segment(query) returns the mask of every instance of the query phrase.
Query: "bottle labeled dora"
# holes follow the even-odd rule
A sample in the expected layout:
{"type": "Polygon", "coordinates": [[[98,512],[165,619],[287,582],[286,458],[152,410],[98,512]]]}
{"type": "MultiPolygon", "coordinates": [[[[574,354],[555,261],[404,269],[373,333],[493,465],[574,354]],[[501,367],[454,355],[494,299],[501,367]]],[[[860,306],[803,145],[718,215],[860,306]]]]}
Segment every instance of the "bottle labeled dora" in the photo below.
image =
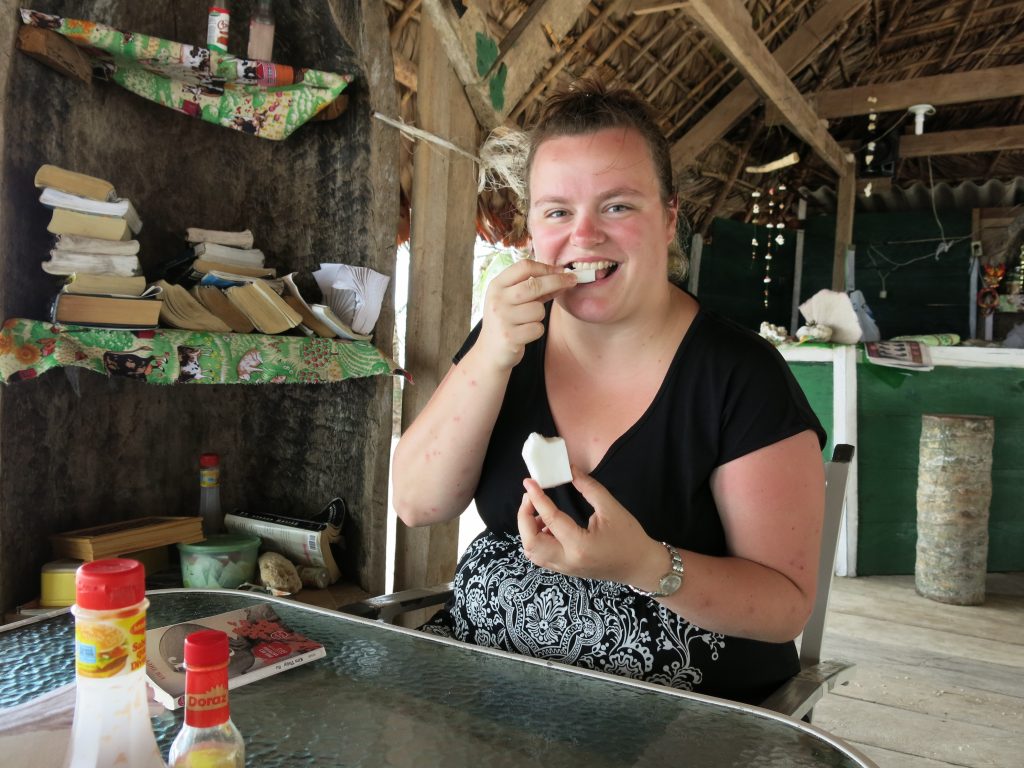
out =
{"type": "Polygon", "coordinates": [[[169,755],[169,763],[172,768],[244,768],[244,740],[231,719],[228,697],[228,673],[229,647],[227,634],[218,630],[203,630],[186,636],[184,647],[184,655],[186,675],[185,710],[185,723],[172,744],[169,755]]]}
{"type": "Polygon", "coordinates": [[[146,678],[146,620],[145,573],[141,563],[128,559],[105,559],[85,563],[76,571],[76,601],[71,610],[75,617],[76,701],[72,732],[63,768],[104,768],[121,765],[142,768],[166,768],[155,739],[149,715],[146,678]]]}

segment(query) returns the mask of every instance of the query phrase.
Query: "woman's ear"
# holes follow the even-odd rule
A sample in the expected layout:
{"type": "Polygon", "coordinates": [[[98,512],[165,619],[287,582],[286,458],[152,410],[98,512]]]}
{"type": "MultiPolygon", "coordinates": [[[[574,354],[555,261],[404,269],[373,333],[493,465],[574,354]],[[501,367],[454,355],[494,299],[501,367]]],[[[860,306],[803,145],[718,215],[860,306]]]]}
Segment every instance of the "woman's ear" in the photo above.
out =
{"type": "Polygon", "coordinates": [[[670,200],[666,208],[667,216],[667,227],[669,234],[669,241],[673,240],[676,236],[676,230],[678,223],[678,196],[674,195],[670,200]]]}

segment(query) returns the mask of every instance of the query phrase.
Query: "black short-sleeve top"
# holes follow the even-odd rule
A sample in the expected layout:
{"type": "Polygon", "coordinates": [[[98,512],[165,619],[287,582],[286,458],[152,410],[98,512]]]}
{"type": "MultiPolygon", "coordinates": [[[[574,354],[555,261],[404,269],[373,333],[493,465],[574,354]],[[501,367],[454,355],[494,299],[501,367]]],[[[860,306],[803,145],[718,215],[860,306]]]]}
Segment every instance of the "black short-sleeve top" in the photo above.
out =
{"type": "MultiPolygon", "coordinates": [[[[655,398],[641,418],[612,444],[591,474],[639,520],[650,537],[708,555],[727,555],[725,535],[710,488],[710,473],[720,465],[808,429],[815,431],[823,448],[827,436],[783,358],[769,342],[702,307],[683,338],[655,398]]],[[[526,346],[523,359],[513,370],[487,450],[475,496],[476,508],[489,530],[516,534],[516,512],[528,472],[520,451],[531,431],[550,437],[557,434],[546,392],[544,366],[546,336],[526,346]]],[[[592,510],[570,484],[546,491],[559,507],[584,525],[592,510]]],[[[480,332],[477,325],[455,358],[456,363],[470,349],[480,332]]]]}

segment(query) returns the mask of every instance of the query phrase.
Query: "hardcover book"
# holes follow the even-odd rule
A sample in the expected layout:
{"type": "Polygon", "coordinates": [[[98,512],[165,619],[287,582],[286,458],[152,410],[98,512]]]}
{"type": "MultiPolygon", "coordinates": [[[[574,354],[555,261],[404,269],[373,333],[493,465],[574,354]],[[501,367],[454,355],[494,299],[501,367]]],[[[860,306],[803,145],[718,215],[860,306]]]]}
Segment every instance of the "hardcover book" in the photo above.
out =
{"type": "Polygon", "coordinates": [[[206,629],[222,630],[227,634],[231,651],[228,666],[228,689],[231,690],[274,674],[306,664],[326,656],[326,650],[322,644],[295,631],[282,621],[271,604],[261,603],[248,607],[146,631],[146,663],[147,679],[153,690],[155,699],[169,710],[185,706],[184,640],[189,634],[206,629]]]}

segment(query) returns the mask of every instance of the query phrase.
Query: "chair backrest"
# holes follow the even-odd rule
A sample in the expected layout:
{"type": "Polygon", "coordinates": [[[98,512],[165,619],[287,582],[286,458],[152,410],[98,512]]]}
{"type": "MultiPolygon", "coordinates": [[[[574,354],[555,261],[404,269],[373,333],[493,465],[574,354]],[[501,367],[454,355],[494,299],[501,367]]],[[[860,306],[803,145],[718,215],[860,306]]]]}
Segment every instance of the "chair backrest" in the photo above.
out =
{"type": "Polygon", "coordinates": [[[855,447],[845,444],[839,444],[834,447],[832,460],[825,463],[825,507],[815,603],[810,617],[801,636],[799,654],[802,669],[820,662],[825,621],[845,501],[847,480],[855,447]]]}

